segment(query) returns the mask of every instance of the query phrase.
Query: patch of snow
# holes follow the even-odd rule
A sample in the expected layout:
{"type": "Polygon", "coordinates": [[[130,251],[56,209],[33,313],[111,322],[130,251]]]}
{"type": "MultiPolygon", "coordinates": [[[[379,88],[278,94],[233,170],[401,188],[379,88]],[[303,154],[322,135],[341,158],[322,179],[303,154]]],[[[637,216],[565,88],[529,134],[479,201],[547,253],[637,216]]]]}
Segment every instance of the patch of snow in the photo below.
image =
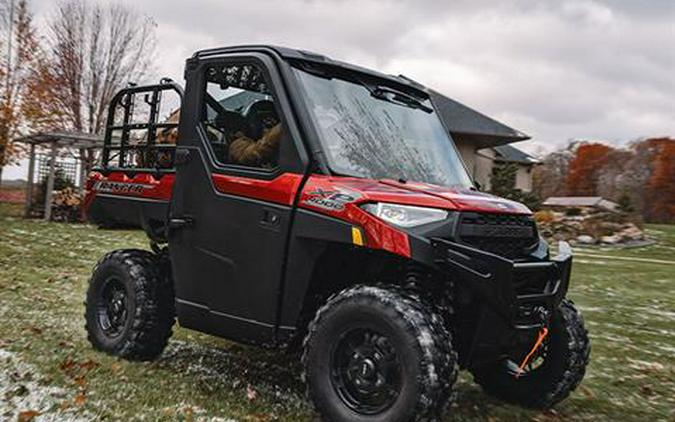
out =
{"type": "Polygon", "coordinates": [[[39,413],[35,420],[49,422],[53,421],[74,422],[94,420],[93,416],[73,408],[61,409],[60,405],[66,400],[69,394],[65,389],[59,387],[44,385],[38,381],[42,378],[36,368],[21,361],[16,353],[0,348],[0,398],[0,418],[7,418],[3,420],[17,420],[21,412],[28,411],[35,411],[39,413]]]}

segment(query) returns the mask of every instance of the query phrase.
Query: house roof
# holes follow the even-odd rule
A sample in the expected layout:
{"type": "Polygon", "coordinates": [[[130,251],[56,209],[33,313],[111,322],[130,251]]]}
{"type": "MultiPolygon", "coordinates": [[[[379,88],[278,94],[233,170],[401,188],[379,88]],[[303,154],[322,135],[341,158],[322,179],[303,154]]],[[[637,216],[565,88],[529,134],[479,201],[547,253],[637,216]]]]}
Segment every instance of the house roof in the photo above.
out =
{"type": "Polygon", "coordinates": [[[37,145],[55,144],[61,147],[84,148],[95,148],[103,145],[103,138],[97,135],[78,132],[66,131],[51,131],[49,132],[41,132],[28,135],[15,139],[15,142],[37,145]]]}
{"type": "Polygon", "coordinates": [[[453,136],[459,135],[472,138],[477,144],[478,148],[493,147],[526,140],[531,138],[524,133],[510,127],[469,107],[454,100],[434,90],[428,90],[429,94],[441,117],[453,136]]]}
{"type": "Polygon", "coordinates": [[[505,144],[507,145],[501,145],[494,147],[494,149],[497,155],[495,158],[498,161],[508,162],[512,162],[522,164],[531,165],[539,163],[539,160],[525,152],[511,145],[505,144]]]}
{"type": "Polygon", "coordinates": [[[618,208],[618,204],[614,202],[598,196],[569,196],[567,197],[548,197],[543,203],[544,206],[571,207],[592,207],[603,208],[611,210],[614,210],[618,208]]]}

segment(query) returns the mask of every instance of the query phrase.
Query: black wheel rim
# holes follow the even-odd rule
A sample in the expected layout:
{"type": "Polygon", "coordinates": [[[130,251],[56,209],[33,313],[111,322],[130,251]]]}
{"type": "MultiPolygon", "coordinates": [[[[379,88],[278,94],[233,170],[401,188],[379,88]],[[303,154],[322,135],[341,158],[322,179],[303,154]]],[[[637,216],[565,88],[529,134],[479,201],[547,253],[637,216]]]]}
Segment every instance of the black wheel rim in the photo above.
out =
{"type": "Polygon", "coordinates": [[[128,310],[128,297],[126,288],[123,282],[115,276],[111,276],[105,280],[101,289],[97,309],[97,317],[99,326],[105,335],[112,338],[119,336],[123,331],[126,325],[128,310]]]}
{"type": "Polygon", "coordinates": [[[342,400],[351,410],[364,415],[371,415],[380,413],[392,406],[395,402],[401,390],[402,368],[395,350],[388,338],[375,330],[362,328],[356,328],[344,332],[335,343],[331,356],[331,381],[334,388],[342,400]]]}

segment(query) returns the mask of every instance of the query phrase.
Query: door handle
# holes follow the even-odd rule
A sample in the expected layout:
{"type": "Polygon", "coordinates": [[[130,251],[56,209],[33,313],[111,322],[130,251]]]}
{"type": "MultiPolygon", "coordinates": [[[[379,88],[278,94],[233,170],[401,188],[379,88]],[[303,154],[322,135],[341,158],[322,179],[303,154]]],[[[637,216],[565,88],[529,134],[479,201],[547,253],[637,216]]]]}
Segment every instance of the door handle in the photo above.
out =
{"type": "Polygon", "coordinates": [[[174,230],[192,226],[194,223],[194,219],[188,216],[182,216],[184,217],[176,218],[171,218],[169,221],[169,230],[174,230]]]}
{"type": "Polygon", "coordinates": [[[272,228],[278,228],[281,223],[281,218],[278,213],[270,209],[264,208],[262,217],[260,223],[264,226],[272,228]]]}

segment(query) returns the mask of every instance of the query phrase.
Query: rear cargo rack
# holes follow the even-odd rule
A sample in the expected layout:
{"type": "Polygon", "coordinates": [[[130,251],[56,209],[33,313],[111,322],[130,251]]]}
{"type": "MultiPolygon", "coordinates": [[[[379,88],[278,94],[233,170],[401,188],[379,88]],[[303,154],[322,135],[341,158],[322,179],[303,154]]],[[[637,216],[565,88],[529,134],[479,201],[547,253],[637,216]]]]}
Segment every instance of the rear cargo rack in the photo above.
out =
{"type": "Polygon", "coordinates": [[[151,171],[155,173],[175,172],[175,138],[177,137],[179,112],[183,97],[183,87],[165,77],[158,84],[141,86],[130,86],[121,90],[115,95],[110,103],[101,161],[101,171],[106,172],[118,170],[129,172],[151,171]],[[177,94],[178,102],[168,116],[161,116],[162,95],[168,92],[177,94]]]}

